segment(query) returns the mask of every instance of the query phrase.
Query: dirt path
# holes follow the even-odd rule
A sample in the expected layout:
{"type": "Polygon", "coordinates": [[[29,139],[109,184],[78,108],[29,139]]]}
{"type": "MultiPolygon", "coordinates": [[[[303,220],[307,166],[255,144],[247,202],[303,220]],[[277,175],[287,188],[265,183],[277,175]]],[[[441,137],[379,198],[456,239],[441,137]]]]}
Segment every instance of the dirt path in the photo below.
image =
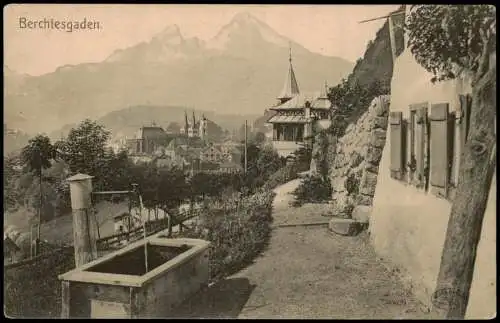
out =
{"type": "MultiPolygon", "coordinates": [[[[275,228],[268,249],[253,264],[231,277],[211,287],[207,292],[193,300],[188,308],[184,308],[184,316],[210,318],[218,317],[223,318],[235,317],[240,318],[302,318],[367,319],[424,318],[428,315],[421,312],[419,304],[410,296],[405,293],[402,284],[379,262],[364,236],[352,237],[343,237],[331,234],[324,226],[296,226],[275,228]]],[[[291,219],[318,217],[318,212],[311,212],[314,208],[306,206],[291,210],[287,204],[289,197],[287,193],[299,182],[292,182],[278,188],[274,212],[275,222],[285,223],[291,219]]]]}

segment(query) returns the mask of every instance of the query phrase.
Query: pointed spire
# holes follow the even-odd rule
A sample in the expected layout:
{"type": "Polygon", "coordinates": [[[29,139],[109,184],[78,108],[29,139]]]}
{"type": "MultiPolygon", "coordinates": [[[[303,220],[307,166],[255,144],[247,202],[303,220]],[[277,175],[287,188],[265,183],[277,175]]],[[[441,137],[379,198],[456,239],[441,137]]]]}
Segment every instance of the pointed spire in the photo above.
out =
{"type": "Polygon", "coordinates": [[[328,99],[328,85],[326,80],[325,80],[323,89],[321,90],[320,97],[318,98],[328,99]]]}
{"type": "Polygon", "coordinates": [[[279,99],[283,102],[287,99],[289,99],[299,94],[299,89],[293,68],[292,61],[292,56],[291,45],[290,43],[289,52],[289,70],[282,90],[278,98],[279,99]]]}

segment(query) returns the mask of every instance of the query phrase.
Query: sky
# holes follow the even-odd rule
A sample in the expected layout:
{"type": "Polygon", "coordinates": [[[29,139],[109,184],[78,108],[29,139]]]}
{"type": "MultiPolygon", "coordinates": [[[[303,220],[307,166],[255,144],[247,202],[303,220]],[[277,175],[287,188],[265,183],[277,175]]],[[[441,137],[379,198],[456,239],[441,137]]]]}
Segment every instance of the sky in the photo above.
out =
{"type": "Polygon", "coordinates": [[[44,4],[11,4],[4,7],[4,65],[18,72],[33,75],[39,75],[52,72],[60,66],[103,61],[115,50],[129,47],[144,41],[148,41],[156,34],[171,25],[178,25],[183,37],[197,37],[204,40],[210,39],[239,12],[247,12],[263,21],[280,34],[300,44],[311,51],[325,55],[341,57],[353,62],[363,55],[368,41],[374,39],[376,32],[384,23],[385,19],[359,24],[359,21],[386,15],[397,9],[399,5],[203,5],[194,5],[154,4],[146,5],[126,4],[122,5],[44,4]],[[68,32],[60,30],[21,28],[21,23],[30,20],[38,20],[47,18],[62,21],[75,20],[80,21],[84,19],[99,22],[99,29],[68,32]]]}

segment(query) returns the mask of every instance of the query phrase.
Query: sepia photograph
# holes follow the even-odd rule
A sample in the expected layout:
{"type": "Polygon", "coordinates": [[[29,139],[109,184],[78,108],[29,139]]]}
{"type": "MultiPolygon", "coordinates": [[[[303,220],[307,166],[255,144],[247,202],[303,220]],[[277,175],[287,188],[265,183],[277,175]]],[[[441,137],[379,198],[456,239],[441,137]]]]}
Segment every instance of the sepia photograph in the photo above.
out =
{"type": "Polygon", "coordinates": [[[496,224],[496,9],[495,5],[399,4],[386,5],[98,4],[10,4],[3,7],[4,76],[3,199],[4,257],[3,306],[5,318],[60,319],[102,318],[121,319],[423,319],[494,319],[497,311],[496,224]]]}

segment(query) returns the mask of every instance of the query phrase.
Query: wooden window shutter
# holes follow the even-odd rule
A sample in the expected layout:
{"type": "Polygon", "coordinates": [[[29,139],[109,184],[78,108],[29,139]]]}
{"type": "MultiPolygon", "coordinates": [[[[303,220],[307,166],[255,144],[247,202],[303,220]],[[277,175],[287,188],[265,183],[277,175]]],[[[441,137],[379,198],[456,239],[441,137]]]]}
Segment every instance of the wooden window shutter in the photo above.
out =
{"type": "Polygon", "coordinates": [[[391,177],[398,180],[402,179],[404,169],[403,158],[404,151],[403,142],[403,125],[402,112],[390,112],[389,119],[391,133],[390,134],[391,138],[390,139],[390,165],[391,177]]]}
{"type": "Polygon", "coordinates": [[[415,177],[416,182],[418,187],[424,188],[426,180],[427,175],[426,174],[426,160],[428,156],[427,149],[428,143],[426,139],[427,131],[428,131],[427,126],[427,110],[428,103],[421,103],[419,104],[415,104],[410,106],[410,110],[416,111],[415,112],[416,123],[414,131],[414,140],[415,148],[414,146],[416,164],[415,177]]]}
{"type": "Polygon", "coordinates": [[[430,123],[430,179],[432,192],[439,196],[446,197],[448,192],[450,155],[449,152],[449,125],[448,121],[449,113],[449,105],[445,103],[443,104],[434,104],[431,106],[430,123]]]}

